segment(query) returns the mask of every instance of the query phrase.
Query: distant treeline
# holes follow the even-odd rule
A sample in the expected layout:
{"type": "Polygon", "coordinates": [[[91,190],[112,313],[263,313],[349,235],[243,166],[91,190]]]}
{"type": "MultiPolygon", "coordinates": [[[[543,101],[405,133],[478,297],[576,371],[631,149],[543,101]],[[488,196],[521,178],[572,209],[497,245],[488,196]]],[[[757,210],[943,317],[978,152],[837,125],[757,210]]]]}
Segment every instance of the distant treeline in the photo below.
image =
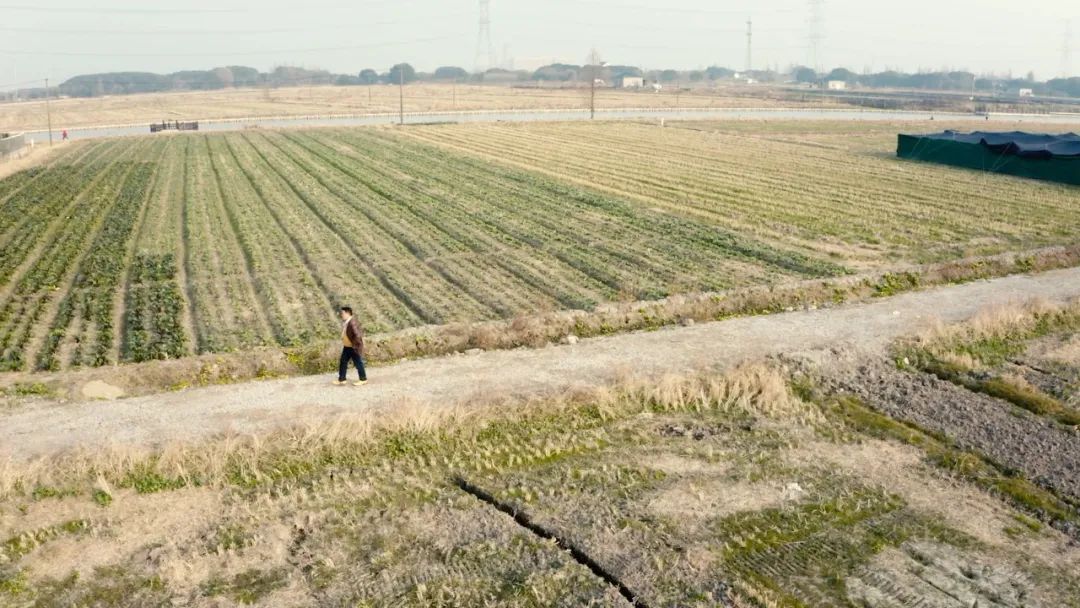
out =
{"type": "MultiPolygon", "coordinates": [[[[52,94],[80,97],[191,90],[215,90],[236,87],[276,87],[314,85],[364,85],[405,82],[522,83],[528,82],[571,83],[588,80],[590,73],[612,85],[625,77],[643,77],[645,81],[666,84],[693,84],[748,76],[730,69],[716,66],[700,70],[643,70],[639,67],[618,65],[589,66],[555,63],[533,71],[521,70],[491,69],[481,73],[472,73],[460,67],[444,66],[432,72],[417,72],[410,64],[402,63],[382,72],[372,69],[365,69],[356,74],[336,74],[328,71],[291,67],[280,67],[265,73],[247,66],[229,66],[206,70],[183,71],[170,74],[158,74],[143,72],[118,72],[77,76],[56,87],[52,94]]],[[[975,90],[982,93],[1015,93],[1021,89],[1031,89],[1035,95],[1080,97],[1080,78],[1056,79],[1038,82],[1031,73],[1023,78],[993,78],[962,71],[905,73],[894,71],[861,74],[842,68],[819,74],[810,68],[795,66],[784,72],[772,70],[755,70],[748,75],[758,82],[791,82],[809,84],[838,80],[860,87],[956,91],[975,90]]],[[[44,95],[44,89],[23,90],[21,97],[38,97],[44,95]]]]}
{"type": "Polygon", "coordinates": [[[871,88],[886,88],[949,91],[967,91],[973,88],[980,93],[1001,93],[1014,92],[1024,89],[1031,89],[1034,95],[1080,97],[1080,77],[1052,79],[1048,81],[1038,81],[1032,73],[1022,78],[1008,77],[1001,78],[982,76],[964,71],[905,73],[894,71],[859,74],[843,68],[838,68],[825,75],[818,75],[811,68],[797,67],[791,73],[796,81],[806,83],[820,81],[844,81],[849,84],[871,88]]]}

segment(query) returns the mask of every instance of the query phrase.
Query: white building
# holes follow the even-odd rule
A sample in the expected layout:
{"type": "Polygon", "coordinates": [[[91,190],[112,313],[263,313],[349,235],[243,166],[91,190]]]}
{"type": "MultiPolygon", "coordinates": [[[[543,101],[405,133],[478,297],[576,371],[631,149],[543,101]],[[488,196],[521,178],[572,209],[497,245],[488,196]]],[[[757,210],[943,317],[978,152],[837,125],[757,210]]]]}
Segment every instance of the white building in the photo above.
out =
{"type": "Polygon", "coordinates": [[[1023,98],[1028,97],[1034,97],[1034,93],[1033,89],[1029,88],[1022,88],[1018,90],[1019,97],[1023,98]]]}
{"type": "Polygon", "coordinates": [[[827,89],[837,91],[846,90],[848,84],[844,81],[838,80],[831,80],[827,82],[827,89]]]}
{"type": "Polygon", "coordinates": [[[619,81],[619,88],[644,88],[644,77],[628,76],[622,76],[619,81]]]}

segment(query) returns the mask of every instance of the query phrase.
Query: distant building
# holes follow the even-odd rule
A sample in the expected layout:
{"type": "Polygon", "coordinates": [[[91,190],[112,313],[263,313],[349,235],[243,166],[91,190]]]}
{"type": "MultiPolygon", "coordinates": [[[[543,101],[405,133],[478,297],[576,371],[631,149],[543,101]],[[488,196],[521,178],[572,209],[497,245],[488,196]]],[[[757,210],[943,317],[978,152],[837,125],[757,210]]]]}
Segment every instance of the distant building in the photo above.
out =
{"type": "Polygon", "coordinates": [[[847,86],[846,81],[838,80],[831,80],[827,82],[827,89],[830,90],[837,91],[846,90],[847,86]]]}
{"type": "Polygon", "coordinates": [[[617,83],[619,88],[644,88],[644,77],[631,76],[622,76],[617,83]]]}
{"type": "Polygon", "coordinates": [[[1030,88],[1022,88],[1018,90],[1019,97],[1023,98],[1028,97],[1034,97],[1034,90],[1030,88]]]}

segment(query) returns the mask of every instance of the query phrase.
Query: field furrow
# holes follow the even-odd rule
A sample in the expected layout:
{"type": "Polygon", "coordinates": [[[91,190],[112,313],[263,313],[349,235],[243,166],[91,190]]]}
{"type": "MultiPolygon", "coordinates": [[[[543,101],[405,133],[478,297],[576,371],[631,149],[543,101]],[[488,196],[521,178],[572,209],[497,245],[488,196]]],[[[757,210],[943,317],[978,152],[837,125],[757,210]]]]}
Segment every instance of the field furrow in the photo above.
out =
{"type": "Polygon", "coordinates": [[[209,150],[203,136],[193,137],[188,147],[185,184],[185,243],[187,275],[199,352],[218,352],[274,343],[274,337],[253,286],[244,255],[224,207],[223,196],[211,167],[209,150]]]}
{"type": "Polygon", "coordinates": [[[282,222],[291,232],[298,245],[302,247],[313,271],[336,303],[350,303],[369,327],[376,331],[385,331],[416,325],[421,319],[393,293],[381,288],[381,280],[367,259],[357,254],[351,236],[342,232],[335,218],[321,213],[313,195],[318,192],[317,182],[264,138],[245,137],[243,145],[238,142],[234,144],[240,155],[255,166],[262,165],[262,179],[277,185],[281,197],[273,199],[277,213],[281,214],[282,222]]]}
{"type": "Polygon", "coordinates": [[[409,227],[388,213],[386,198],[327,163],[325,159],[294,143],[275,139],[276,144],[325,189],[330,196],[317,197],[320,209],[327,219],[339,225],[360,256],[367,260],[381,275],[381,281],[427,323],[440,323],[491,318],[492,311],[466,293],[459,292],[455,286],[424,262],[425,245],[439,252],[439,244],[425,243],[418,238],[410,235],[409,227]]]}
{"type": "Polygon", "coordinates": [[[213,171],[226,203],[224,207],[242,248],[253,283],[274,331],[278,343],[282,345],[303,345],[330,329],[332,305],[311,274],[300,252],[264,200],[263,191],[238,163],[230,147],[223,137],[208,136],[206,140],[211,154],[213,171]],[[271,282],[264,275],[269,272],[289,274],[289,280],[271,282]]]}

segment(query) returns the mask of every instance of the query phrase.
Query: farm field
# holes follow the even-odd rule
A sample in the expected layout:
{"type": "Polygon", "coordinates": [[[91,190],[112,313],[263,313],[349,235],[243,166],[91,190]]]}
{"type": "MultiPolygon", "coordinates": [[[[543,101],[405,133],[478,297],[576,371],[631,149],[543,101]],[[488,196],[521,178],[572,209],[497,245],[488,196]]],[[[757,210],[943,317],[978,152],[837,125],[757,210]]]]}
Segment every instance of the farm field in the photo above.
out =
{"type": "Polygon", "coordinates": [[[712,372],[636,382],[509,407],[476,405],[465,411],[399,407],[386,419],[344,419],[245,440],[230,437],[143,453],[121,452],[13,466],[0,472],[0,600],[43,606],[87,605],[430,606],[628,606],[1048,608],[1080,606],[1079,437],[1061,412],[1076,412],[1074,403],[1058,400],[1058,411],[1034,411],[1034,394],[1049,403],[1079,374],[1080,302],[989,308],[969,322],[902,339],[886,352],[830,349],[824,358],[804,353],[712,372]],[[999,378],[1028,392],[992,395],[960,378],[940,379],[930,366],[945,361],[972,378],[999,378]],[[901,355],[913,362],[899,369],[892,359],[901,355]]]}
{"type": "MultiPolygon", "coordinates": [[[[959,172],[930,165],[898,162],[894,157],[896,133],[902,130],[924,131],[949,127],[945,124],[741,122],[671,122],[664,130],[655,124],[625,123],[606,125],[572,124],[447,125],[405,132],[414,138],[592,186],[664,212],[692,218],[768,242],[782,242],[809,254],[824,255],[858,268],[899,261],[928,262],[1073,241],[1080,227],[1075,187],[1008,179],[972,171],[959,172]]],[[[1028,129],[1056,129],[1052,126],[1024,125],[1028,129]]]]}
{"type": "MultiPolygon", "coordinates": [[[[376,85],[345,87],[318,86],[145,94],[94,98],[66,98],[51,101],[55,129],[119,124],[146,123],[165,120],[233,119],[249,117],[343,114],[397,113],[399,109],[398,86],[376,85]]],[[[411,84],[405,90],[407,112],[437,112],[477,110],[580,109],[588,107],[588,92],[581,89],[538,89],[446,84],[411,84]]],[[[698,90],[675,93],[674,89],[660,94],[605,89],[597,96],[598,108],[689,108],[767,107],[781,104],[757,88],[750,96],[738,87],[698,90]]],[[[41,130],[47,128],[44,101],[0,104],[0,126],[4,131],[41,130]]],[[[800,104],[784,101],[785,107],[800,104]]]]}
{"type": "Polygon", "coordinates": [[[429,325],[503,319],[564,309],[591,309],[604,302],[650,300],[672,295],[834,277],[865,269],[1073,243],[1080,224],[1074,189],[897,161],[890,157],[886,130],[867,132],[850,141],[834,133],[804,133],[797,124],[759,136],[734,129],[716,132],[638,124],[456,126],[185,135],[72,144],[48,167],[21,172],[0,182],[0,368],[7,371],[53,370],[238,351],[260,346],[303,346],[335,335],[334,306],[351,302],[371,334],[429,325]]]}

